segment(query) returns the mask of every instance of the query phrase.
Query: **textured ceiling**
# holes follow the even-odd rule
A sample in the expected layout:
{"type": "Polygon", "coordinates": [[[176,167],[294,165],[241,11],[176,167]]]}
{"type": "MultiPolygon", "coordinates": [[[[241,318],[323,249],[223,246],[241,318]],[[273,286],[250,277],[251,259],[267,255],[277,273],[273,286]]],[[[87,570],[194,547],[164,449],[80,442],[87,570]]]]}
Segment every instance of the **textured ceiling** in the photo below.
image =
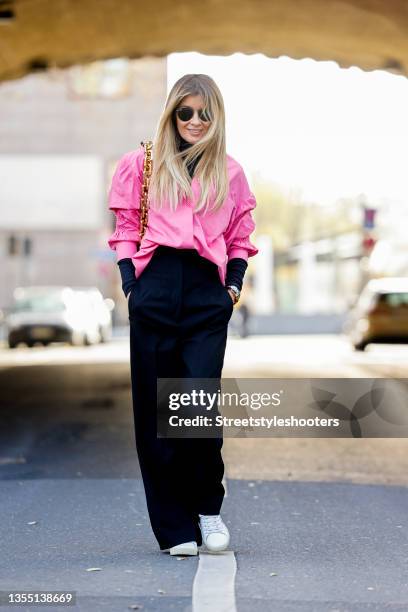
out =
{"type": "Polygon", "coordinates": [[[408,74],[408,2],[404,0],[246,0],[158,0],[142,2],[135,0],[0,0],[0,80],[10,80],[47,67],[66,67],[74,64],[115,57],[164,56],[172,52],[193,51],[214,55],[228,55],[235,52],[262,53],[271,57],[285,55],[295,58],[310,57],[323,60],[335,60],[342,66],[357,65],[364,69],[384,68],[399,73],[408,74]]]}

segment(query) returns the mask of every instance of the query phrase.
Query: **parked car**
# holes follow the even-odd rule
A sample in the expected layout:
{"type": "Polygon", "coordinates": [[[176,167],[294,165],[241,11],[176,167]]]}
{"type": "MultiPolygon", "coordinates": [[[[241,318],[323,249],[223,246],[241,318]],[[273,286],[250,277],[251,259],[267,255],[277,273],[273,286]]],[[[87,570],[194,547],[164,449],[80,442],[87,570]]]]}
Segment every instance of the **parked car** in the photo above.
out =
{"type": "Polygon", "coordinates": [[[355,349],[363,351],[369,343],[408,343],[408,277],[388,277],[370,280],[362,291],[355,307],[351,310],[343,328],[344,332],[348,334],[355,349]]]}
{"type": "Polygon", "coordinates": [[[5,318],[6,335],[9,347],[14,349],[21,341],[31,347],[37,342],[47,345],[52,342],[67,342],[73,345],[86,345],[93,344],[109,339],[112,325],[111,314],[114,305],[113,300],[107,299],[105,301],[97,288],[74,288],[65,286],[31,286],[29,287],[19,287],[14,290],[14,301],[11,310],[5,318]]]}
{"type": "Polygon", "coordinates": [[[88,288],[74,287],[74,290],[84,293],[85,297],[89,300],[90,306],[93,312],[93,316],[97,322],[100,336],[100,342],[106,342],[110,340],[112,336],[112,313],[114,306],[114,301],[108,297],[104,299],[100,290],[95,287],[88,288]]]}

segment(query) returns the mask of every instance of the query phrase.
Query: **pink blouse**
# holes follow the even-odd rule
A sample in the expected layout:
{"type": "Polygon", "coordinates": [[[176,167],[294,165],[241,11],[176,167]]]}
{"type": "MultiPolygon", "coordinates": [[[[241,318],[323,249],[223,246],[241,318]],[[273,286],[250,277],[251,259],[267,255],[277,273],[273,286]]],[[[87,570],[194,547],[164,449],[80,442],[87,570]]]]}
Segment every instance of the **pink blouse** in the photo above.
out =
{"type": "Polygon", "coordinates": [[[140,276],[152,257],[157,245],[164,245],[185,249],[196,249],[200,255],[217,264],[221,282],[225,285],[226,267],[228,259],[239,257],[247,260],[258,253],[258,249],[251,243],[249,237],[255,228],[255,224],[251,214],[256,205],[256,200],[250,189],[242,167],[231,156],[227,155],[227,169],[229,177],[229,190],[228,195],[219,211],[194,212],[193,207],[199,196],[200,185],[198,178],[193,176],[192,183],[193,199],[183,198],[174,212],[164,206],[158,211],[149,204],[147,229],[141,242],[139,234],[140,226],[140,196],[142,181],[144,148],[141,144],[138,149],[130,151],[122,156],[117,165],[108,194],[109,208],[116,215],[116,229],[108,240],[109,247],[117,253],[117,261],[128,256],[133,260],[136,279],[140,276]]]}

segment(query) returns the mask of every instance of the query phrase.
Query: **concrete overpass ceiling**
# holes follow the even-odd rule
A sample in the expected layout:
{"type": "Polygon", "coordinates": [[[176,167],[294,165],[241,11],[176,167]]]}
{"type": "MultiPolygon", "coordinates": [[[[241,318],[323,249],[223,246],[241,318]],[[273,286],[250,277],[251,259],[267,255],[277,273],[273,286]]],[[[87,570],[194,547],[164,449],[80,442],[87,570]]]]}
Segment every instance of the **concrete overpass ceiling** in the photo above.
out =
{"type": "Polygon", "coordinates": [[[16,79],[33,72],[116,57],[165,56],[174,52],[195,51],[211,55],[229,55],[236,52],[249,54],[262,53],[270,57],[289,56],[297,59],[308,57],[318,60],[333,60],[343,67],[355,65],[367,70],[384,69],[401,74],[408,74],[408,3],[404,0],[204,0],[155,0],[151,2],[135,0],[82,0],[75,2],[64,0],[0,0],[0,81],[16,79]]]}

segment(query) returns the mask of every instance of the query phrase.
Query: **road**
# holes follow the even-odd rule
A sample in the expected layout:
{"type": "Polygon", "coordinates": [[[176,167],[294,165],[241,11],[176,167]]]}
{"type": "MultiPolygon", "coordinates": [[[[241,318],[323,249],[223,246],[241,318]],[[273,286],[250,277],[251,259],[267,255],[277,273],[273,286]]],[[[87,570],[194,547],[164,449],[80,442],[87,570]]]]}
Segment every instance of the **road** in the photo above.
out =
{"type": "MultiPolygon", "coordinates": [[[[379,439],[321,438],[225,439],[223,453],[226,466],[226,495],[222,513],[232,533],[230,550],[222,555],[210,555],[202,549],[199,558],[172,558],[159,552],[149,527],[135,449],[131,414],[128,339],[116,337],[109,345],[79,348],[54,347],[0,351],[1,411],[0,473],[2,494],[0,500],[2,553],[0,563],[0,590],[76,590],[77,604],[71,610],[116,612],[129,609],[200,612],[204,610],[318,612],[408,610],[408,548],[407,527],[408,446],[406,438],[379,439]]],[[[223,377],[401,377],[407,377],[407,346],[373,346],[363,353],[354,353],[342,336],[313,336],[229,337],[223,377]]],[[[41,606],[1,607],[5,609],[42,610],[41,606]]]]}

